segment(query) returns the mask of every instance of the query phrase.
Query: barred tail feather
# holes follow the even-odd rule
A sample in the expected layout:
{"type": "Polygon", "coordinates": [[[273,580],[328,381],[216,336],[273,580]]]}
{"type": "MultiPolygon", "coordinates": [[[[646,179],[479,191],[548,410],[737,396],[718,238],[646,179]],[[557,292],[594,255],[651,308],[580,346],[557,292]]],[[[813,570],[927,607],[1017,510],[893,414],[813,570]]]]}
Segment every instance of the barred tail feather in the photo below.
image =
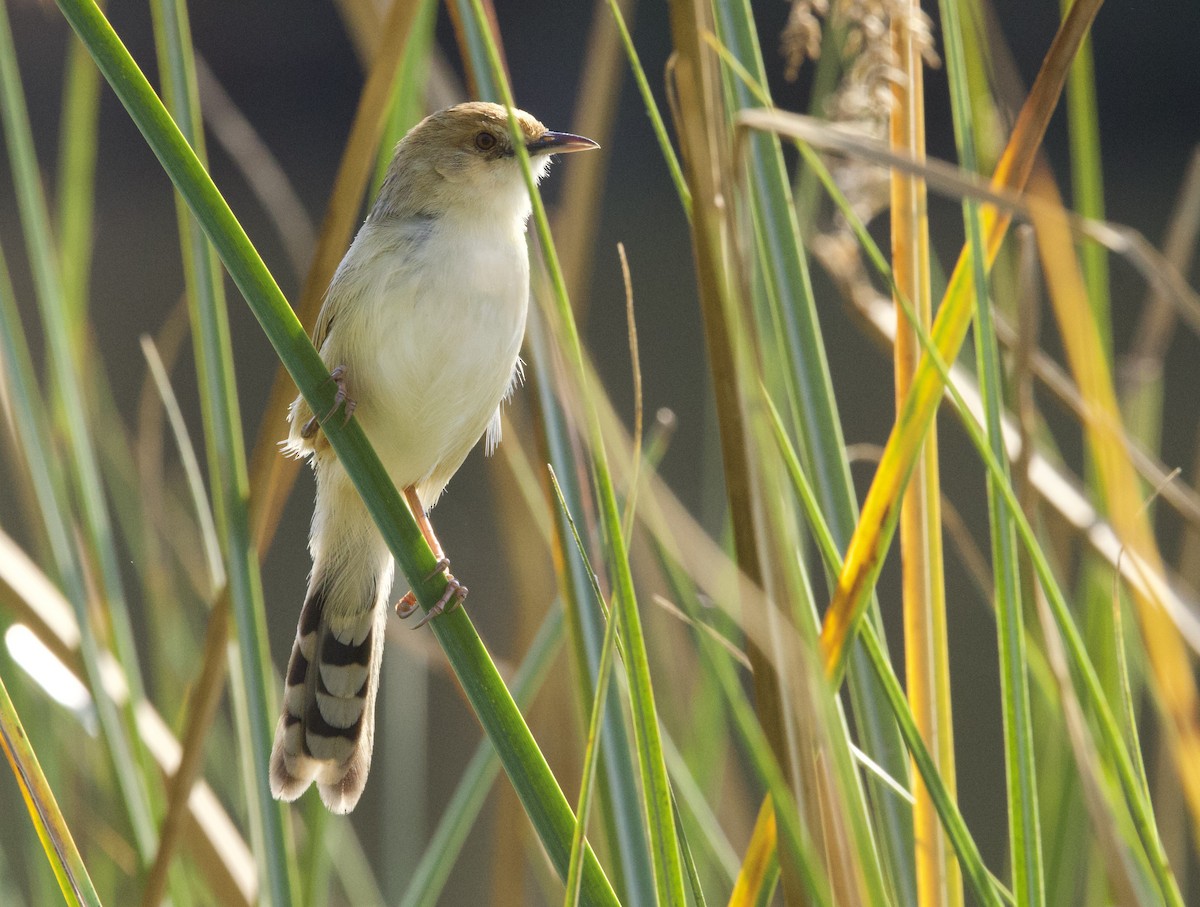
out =
{"type": "Polygon", "coordinates": [[[393,562],[361,502],[336,463],[318,464],[318,498],[311,541],[314,565],[287,670],[282,713],[277,726],[271,760],[271,786],[275,798],[294,801],[315,781],[324,804],[333,812],[348,813],[357,803],[366,784],[373,746],[374,712],[387,610],[385,604],[392,582],[393,562]]]}

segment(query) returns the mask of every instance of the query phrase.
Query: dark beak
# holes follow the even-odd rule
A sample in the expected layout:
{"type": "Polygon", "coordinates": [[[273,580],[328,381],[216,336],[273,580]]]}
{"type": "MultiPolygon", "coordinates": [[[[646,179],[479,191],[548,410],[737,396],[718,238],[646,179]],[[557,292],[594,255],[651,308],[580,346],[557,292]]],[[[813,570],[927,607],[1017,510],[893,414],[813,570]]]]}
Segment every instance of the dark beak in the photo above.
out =
{"type": "Polygon", "coordinates": [[[595,149],[600,147],[595,141],[581,136],[566,133],[547,131],[539,138],[530,142],[526,146],[528,152],[532,155],[565,153],[595,149]]]}

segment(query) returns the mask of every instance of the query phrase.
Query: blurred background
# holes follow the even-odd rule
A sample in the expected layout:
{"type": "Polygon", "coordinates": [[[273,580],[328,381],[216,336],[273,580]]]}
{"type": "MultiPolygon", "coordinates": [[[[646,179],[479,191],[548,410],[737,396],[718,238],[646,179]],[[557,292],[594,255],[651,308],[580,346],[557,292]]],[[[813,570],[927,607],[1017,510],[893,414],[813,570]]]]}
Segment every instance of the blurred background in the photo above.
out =
{"type": "MultiPolygon", "coordinates": [[[[584,335],[610,396],[628,421],[632,419],[632,385],[617,242],[624,242],[633,279],[646,414],[669,408],[677,426],[659,471],[711,534],[721,536],[724,504],[713,478],[721,470],[687,226],[627,67],[621,66],[622,84],[612,133],[604,142],[605,191],[599,202],[590,273],[574,297],[584,335]]],[[[192,36],[213,77],[287,176],[303,209],[290,236],[300,254],[320,223],[363,83],[364,64],[334,3],[287,4],[243,0],[191,4],[192,36]]],[[[1192,0],[1147,4],[1111,1],[1102,9],[1093,32],[1107,215],[1160,245],[1200,130],[1200,5],[1192,0]]],[[[159,332],[175,311],[183,289],[173,197],[168,179],[111,91],[102,84],[91,311],[117,408],[133,427],[147,376],[138,337],[159,332]]],[[[478,738],[476,725],[428,635],[401,630],[387,658],[392,671],[379,708],[383,746],[402,746],[410,733],[396,720],[413,721],[424,741],[376,762],[421,780],[401,816],[371,796],[379,768],[353,821],[380,876],[402,875],[449,796],[478,738]]],[[[432,515],[458,576],[471,587],[470,614],[497,659],[518,657],[553,594],[553,575],[542,539],[522,507],[509,469],[475,451],[432,515]],[[542,564],[515,578],[515,560],[542,564]],[[541,599],[518,602],[518,588],[541,599]]],[[[961,807],[989,865],[1003,866],[1006,849],[1001,733],[994,625],[986,603],[955,554],[949,555],[947,577],[961,807]]],[[[580,71],[592,11],[580,4],[507,1],[497,7],[517,102],[553,129],[576,131],[589,72],[580,71]]],[[[848,444],[883,444],[891,425],[893,401],[891,357],[870,340],[819,267],[813,270],[831,368],[848,444]]],[[[52,193],[68,28],[53,4],[7,0],[38,151],[52,193]]],[[[309,565],[306,544],[313,486],[307,468],[292,494],[263,571],[272,653],[281,670],[290,648],[309,565]]],[[[992,8],[994,52],[1011,90],[1010,112],[1019,106],[1059,20],[1057,3],[1006,0],[992,8]]],[[[209,134],[211,174],[288,297],[294,300],[305,275],[228,152],[209,134]]],[[[248,444],[266,421],[285,434],[284,412],[263,410],[278,359],[232,286],[229,305],[243,420],[248,444]]],[[[1200,347],[1191,333],[1178,336],[1168,355],[1162,459],[1189,470],[1197,435],[1200,347]]],[[[486,869],[514,846],[500,817],[513,815],[507,790],[487,808],[504,812],[476,824],[443,903],[486,902],[486,869]]],[[[983,470],[954,422],[941,421],[945,492],[978,538],[987,540],[983,470]]],[[[753,3],[775,99],[785,109],[808,110],[812,63],[787,82],[778,45],[790,8],[783,0],[753,3]]],[[[7,158],[0,157],[0,233],[35,356],[41,363],[40,335],[7,158]]],[[[571,697],[549,690],[537,703],[549,719],[538,736],[572,801],[579,771],[578,717],[571,697]],[[556,740],[554,720],[572,731],[556,740]]],[[[655,1],[628,7],[633,36],[656,95],[665,107],[662,75],[670,47],[666,5],[655,1]]],[[[1147,291],[1132,267],[1112,258],[1113,335],[1118,356],[1127,348],[1147,291]]],[[[154,44],[146,5],[112,0],[107,15],[154,83],[154,44]]],[[[926,81],[929,155],[954,159],[945,80],[935,68],[926,81]]],[[[962,243],[962,213],[956,200],[931,201],[935,253],[948,268],[962,243]]],[[[186,342],[170,371],[192,437],[202,437],[194,366],[186,342]]],[[[445,91],[465,91],[452,29],[443,9],[435,32],[445,91]]],[[[1070,182],[1065,115],[1058,114],[1045,141],[1046,155],[1068,198],[1070,182]]],[[[22,544],[34,541],[17,520],[18,494],[0,478],[0,524],[22,544]]],[[[889,562],[878,591],[889,630],[898,634],[898,570],[889,562]]],[[[1079,429],[1048,414],[1069,466],[1081,469],[1079,429]]],[[[505,436],[528,429],[526,389],[516,393],[505,436]]],[[[553,212],[571,158],[555,165],[542,190],[553,212]]],[[[154,623],[136,592],[130,605],[139,626],[154,623]]],[[[652,654],[652,668],[665,677],[672,667],[664,650],[652,654]]],[[[854,474],[863,491],[873,468],[864,462],[854,474]]],[[[15,809],[15,791],[5,780],[0,801],[15,809]]],[[[749,828],[734,825],[729,838],[740,848],[749,828]]],[[[32,714],[25,719],[37,744],[42,732],[32,714]]],[[[886,218],[872,229],[886,241],[886,218]]],[[[205,106],[216,89],[201,85],[205,106]]],[[[200,621],[179,631],[203,633],[200,621]]]]}

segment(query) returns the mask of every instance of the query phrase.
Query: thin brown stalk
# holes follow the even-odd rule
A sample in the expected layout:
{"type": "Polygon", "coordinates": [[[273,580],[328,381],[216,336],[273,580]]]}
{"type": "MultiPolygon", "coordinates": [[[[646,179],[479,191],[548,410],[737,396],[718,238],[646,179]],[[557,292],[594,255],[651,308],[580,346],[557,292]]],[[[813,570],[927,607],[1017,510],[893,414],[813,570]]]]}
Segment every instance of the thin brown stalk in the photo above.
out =
{"type": "MultiPolygon", "coordinates": [[[[1142,307],[1142,312],[1134,336],[1133,346],[1125,361],[1123,399],[1135,398],[1139,390],[1149,383],[1161,380],[1162,364],[1178,318],[1175,308],[1158,287],[1152,287],[1142,307]]],[[[1166,235],[1163,251],[1164,258],[1181,274],[1186,274],[1200,238],[1200,146],[1193,152],[1166,235]]]]}
{"type": "MultiPolygon", "coordinates": [[[[701,36],[716,32],[709,4],[680,0],[669,2],[672,37],[676,51],[672,59],[668,93],[680,145],[684,173],[693,202],[690,225],[709,371],[713,382],[723,468],[737,567],[756,594],[764,580],[754,519],[754,496],[747,446],[747,428],[738,390],[737,338],[732,335],[727,314],[737,307],[728,299],[732,289],[726,282],[731,271],[725,187],[736,185],[730,163],[730,150],[724,137],[723,94],[716,59],[701,36]]],[[[750,631],[746,649],[753,665],[755,703],[762,727],[781,766],[793,766],[785,728],[784,705],[777,666],[772,665],[765,634],[750,631]]],[[[784,859],[781,871],[788,904],[802,904],[800,869],[784,859]]],[[[794,771],[784,771],[793,789],[800,787],[794,771]]],[[[748,615],[757,613],[742,601],[748,615]]],[[[739,599],[749,590],[739,589],[739,599]]]]}
{"type": "Polygon", "coordinates": [[[221,701],[228,666],[229,610],[228,592],[226,590],[210,612],[200,675],[195,685],[194,695],[190,698],[179,763],[169,783],[167,812],[160,829],[159,845],[148,876],[141,903],[145,907],[158,907],[163,901],[172,859],[184,832],[189,810],[189,798],[203,767],[204,747],[221,701]]]}

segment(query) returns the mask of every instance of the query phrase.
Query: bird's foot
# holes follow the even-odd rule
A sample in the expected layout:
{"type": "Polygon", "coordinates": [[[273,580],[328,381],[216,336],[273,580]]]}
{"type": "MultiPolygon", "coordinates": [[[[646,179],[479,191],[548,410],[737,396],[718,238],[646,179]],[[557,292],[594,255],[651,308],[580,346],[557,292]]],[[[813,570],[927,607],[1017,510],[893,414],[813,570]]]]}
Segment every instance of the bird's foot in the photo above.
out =
{"type": "MultiPolygon", "coordinates": [[[[424,578],[425,583],[440,573],[445,573],[447,586],[441,597],[417,624],[412,629],[418,629],[437,616],[448,610],[452,611],[466,599],[469,590],[449,572],[449,560],[444,557],[438,560],[434,570],[424,578]]],[[[419,607],[415,594],[410,590],[395,605],[397,613],[402,619],[411,616],[419,607]]]]}
{"type": "Polygon", "coordinates": [[[395,605],[396,612],[401,619],[405,619],[413,614],[419,608],[419,604],[413,591],[409,590],[395,605]]]}
{"type": "Polygon", "coordinates": [[[320,423],[327,421],[339,407],[344,405],[343,426],[348,422],[356,407],[356,401],[349,397],[346,388],[346,380],[347,368],[343,365],[338,365],[332,370],[328,379],[336,383],[337,387],[333,406],[320,419],[315,415],[310,418],[301,429],[301,437],[307,440],[312,438],[317,433],[320,423]]]}

